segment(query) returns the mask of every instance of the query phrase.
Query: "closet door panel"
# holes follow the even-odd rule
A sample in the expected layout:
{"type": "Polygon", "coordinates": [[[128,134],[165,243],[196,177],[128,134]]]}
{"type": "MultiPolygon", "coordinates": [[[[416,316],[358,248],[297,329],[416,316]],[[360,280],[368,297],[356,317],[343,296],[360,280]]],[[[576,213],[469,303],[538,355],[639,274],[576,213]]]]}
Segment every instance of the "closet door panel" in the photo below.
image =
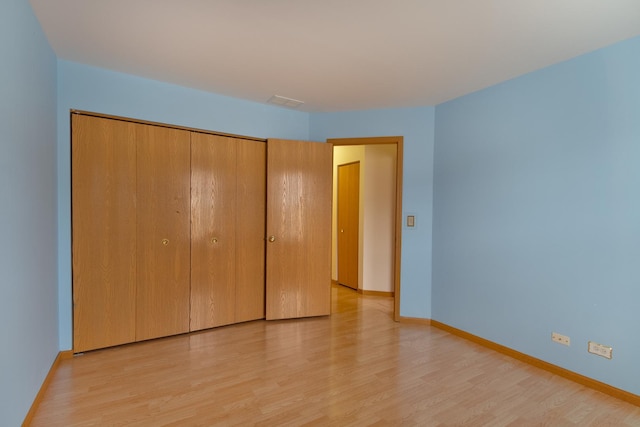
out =
{"type": "Polygon", "coordinates": [[[331,256],[332,154],[332,144],[269,139],[267,149],[267,232],[268,238],[266,264],[266,319],[276,319],[326,315],[330,314],[331,256]]]}
{"type": "Polygon", "coordinates": [[[236,240],[236,144],[233,138],[197,133],[192,133],[191,212],[192,239],[191,246],[191,311],[190,330],[196,330],[234,323],[235,313],[235,280],[236,266],[235,262],[236,240]]]}
{"type": "Polygon", "coordinates": [[[136,339],[141,340],[187,332],[189,328],[190,256],[190,132],[181,130],[140,124],[136,125],[137,147],[137,188],[138,210],[137,233],[137,292],[136,339]]]}
{"type": "Polygon", "coordinates": [[[240,322],[265,318],[265,219],[266,197],[266,143],[239,139],[235,142],[237,146],[237,218],[236,237],[238,244],[236,248],[236,312],[235,321],[240,322]]]}
{"type": "Polygon", "coordinates": [[[79,115],[72,115],[72,242],[73,300],[73,351],[79,352],[131,342],[135,340],[136,220],[136,170],[135,125],[115,120],[79,115]]]}

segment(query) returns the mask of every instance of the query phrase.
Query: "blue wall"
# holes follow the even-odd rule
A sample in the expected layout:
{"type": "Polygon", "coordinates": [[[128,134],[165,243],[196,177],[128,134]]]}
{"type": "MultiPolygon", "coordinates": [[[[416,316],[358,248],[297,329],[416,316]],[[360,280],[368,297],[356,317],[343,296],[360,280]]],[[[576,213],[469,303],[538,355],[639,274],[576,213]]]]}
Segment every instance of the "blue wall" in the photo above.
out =
{"type": "Polygon", "coordinates": [[[58,173],[59,287],[59,325],[61,349],[71,349],[72,341],[70,200],[70,109],[76,109],[234,134],[264,138],[308,139],[309,129],[309,115],[304,113],[218,95],[61,60],[58,63],[58,173]]]}
{"type": "Polygon", "coordinates": [[[310,125],[310,139],[321,141],[330,138],[366,137],[387,136],[404,136],[403,181],[403,218],[408,214],[416,215],[416,228],[402,228],[402,255],[400,316],[430,319],[431,315],[431,257],[433,149],[434,143],[434,107],[423,107],[418,108],[395,109],[311,114],[310,125]]]}
{"type": "Polygon", "coordinates": [[[21,0],[6,0],[0,7],[0,124],[0,223],[3,229],[0,244],[0,339],[3,347],[0,353],[0,426],[17,426],[22,422],[48,371],[58,352],[56,260],[56,118],[56,59],[27,1],[21,0]]]}
{"type": "Polygon", "coordinates": [[[640,394],[640,340],[638,336],[640,310],[640,38],[635,38],[437,106],[435,115],[433,275],[433,318],[442,322],[636,394],[640,394]],[[608,360],[586,353],[588,340],[614,346],[614,359],[608,360]],[[552,330],[570,336],[572,345],[566,348],[549,340],[552,330]]]}

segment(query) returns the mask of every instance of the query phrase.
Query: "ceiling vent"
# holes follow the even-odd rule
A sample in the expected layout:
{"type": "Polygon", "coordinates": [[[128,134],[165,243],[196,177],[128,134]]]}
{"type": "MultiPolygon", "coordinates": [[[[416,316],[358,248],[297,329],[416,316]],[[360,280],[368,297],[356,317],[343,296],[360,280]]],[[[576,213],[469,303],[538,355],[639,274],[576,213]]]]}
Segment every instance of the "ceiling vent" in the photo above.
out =
{"type": "Polygon", "coordinates": [[[277,95],[273,95],[267,102],[272,104],[289,108],[293,109],[297,108],[305,102],[297,100],[277,95]]]}

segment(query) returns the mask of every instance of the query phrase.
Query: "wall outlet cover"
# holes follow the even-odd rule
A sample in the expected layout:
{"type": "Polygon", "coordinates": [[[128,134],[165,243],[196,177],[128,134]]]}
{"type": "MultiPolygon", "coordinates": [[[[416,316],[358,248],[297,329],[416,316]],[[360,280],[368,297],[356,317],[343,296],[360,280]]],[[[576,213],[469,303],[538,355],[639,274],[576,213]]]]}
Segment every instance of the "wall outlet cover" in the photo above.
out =
{"type": "Polygon", "coordinates": [[[612,347],[604,345],[589,341],[588,344],[588,352],[594,354],[595,354],[608,359],[612,359],[612,347]]]}
{"type": "Polygon", "coordinates": [[[570,346],[570,338],[567,336],[554,332],[553,332],[551,337],[553,341],[566,346],[570,346]]]}

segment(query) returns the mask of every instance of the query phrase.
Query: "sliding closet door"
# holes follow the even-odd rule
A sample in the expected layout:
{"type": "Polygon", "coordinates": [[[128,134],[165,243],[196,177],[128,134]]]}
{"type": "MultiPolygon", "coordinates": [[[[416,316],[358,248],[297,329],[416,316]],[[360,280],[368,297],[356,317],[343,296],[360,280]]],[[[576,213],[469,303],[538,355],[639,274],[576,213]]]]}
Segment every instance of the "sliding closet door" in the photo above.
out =
{"type": "Polygon", "coordinates": [[[73,352],[79,352],[131,342],[135,340],[136,218],[136,169],[135,124],[114,120],[87,116],[72,115],[72,218],[73,316],[73,352]]]}
{"type": "Polygon", "coordinates": [[[190,132],[182,130],[140,124],[136,125],[137,157],[137,289],[136,341],[181,333],[189,331],[190,246],[190,132]]]}
{"type": "Polygon", "coordinates": [[[233,138],[197,133],[193,133],[191,143],[192,168],[191,177],[191,224],[192,230],[191,253],[191,314],[190,329],[196,330],[233,323],[235,316],[236,234],[236,142],[233,138]]]}
{"type": "Polygon", "coordinates": [[[301,141],[273,140],[269,139],[267,150],[267,232],[268,236],[266,270],[266,319],[276,319],[326,315],[330,314],[331,256],[332,152],[332,144],[301,141]]]}

